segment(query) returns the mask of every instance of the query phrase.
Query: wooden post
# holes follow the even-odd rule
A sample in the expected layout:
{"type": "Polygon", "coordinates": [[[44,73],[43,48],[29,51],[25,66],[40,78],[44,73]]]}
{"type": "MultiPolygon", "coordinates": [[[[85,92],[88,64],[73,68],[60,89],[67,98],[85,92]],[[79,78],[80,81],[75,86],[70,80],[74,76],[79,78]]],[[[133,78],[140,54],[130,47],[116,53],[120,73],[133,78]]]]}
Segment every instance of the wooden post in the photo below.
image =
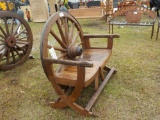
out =
{"type": "Polygon", "coordinates": [[[48,6],[48,2],[45,0],[37,0],[39,1],[35,0],[30,0],[31,8],[33,22],[43,22],[47,21],[47,20],[49,17],[48,6]]]}
{"type": "Polygon", "coordinates": [[[106,22],[108,23],[113,13],[113,0],[106,0],[106,22]]]}

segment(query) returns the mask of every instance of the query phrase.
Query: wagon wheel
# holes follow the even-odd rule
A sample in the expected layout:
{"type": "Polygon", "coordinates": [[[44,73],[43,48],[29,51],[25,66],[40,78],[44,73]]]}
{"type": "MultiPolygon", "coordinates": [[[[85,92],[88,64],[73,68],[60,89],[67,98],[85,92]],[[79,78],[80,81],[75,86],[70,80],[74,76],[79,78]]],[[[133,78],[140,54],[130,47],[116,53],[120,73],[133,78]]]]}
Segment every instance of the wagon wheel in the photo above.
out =
{"type": "MultiPolygon", "coordinates": [[[[80,26],[78,22],[74,17],[69,14],[62,12],[57,12],[49,18],[44,27],[41,38],[41,44],[40,49],[42,65],[45,73],[49,80],[50,80],[53,87],[58,95],[61,96],[57,101],[57,104],[53,107],[57,107],[61,108],[67,106],[65,102],[63,101],[68,101],[68,103],[73,102],[77,99],[79,95],[83,88],[83,82],[85,81],[79,81],[77,80],[77,82],[73,89],[69,89],[73,87],[61,85],[56,84],[54,77],[55,78],[56,78],[56,74],[64,70],[66,66],[67,65],[61,64],[57,64],[55,63],[60,63],[62,61],[75,61],[80,58],[82,54],[83,44],[83,34],[80,26]],[[45,60],[48,59],[54,60],[54,62],[49,62],[45,60]]],[[[85,72],[84,67],[79,67],[77,71],[77,79],[83,79],[85,78],[85,72]],[[81,74],[79,74],[80,72],[81,70],[81,74]]],[[[76,110],[81,112],[84,111],[82,107],[82,109],[73,104],[69,104],[69,106],[76,110]]]]}
{"type": "Polygon", "coordinates": [[[22,18],[16,14],[12,12],[6,11],[1,11],[0,14],[0,69],[5,70],[11,69],[25,62],[27,59],[31,51],[33,42],[33,38],[31,30],[27,22],[22,18]]]}
{"type": "Polygon", "coordinates": [[[69,14],[63,13],[64,12],[59,12],[55,14],[48,19],[48,20],[45,25],[42,33],[40,50],[41,54],[41,58],[44,71],[46,74],[46,76],[50,75],[45,71],[49,71],[47,70],[50,69],[50,71],[57,72],[61,71],[62,70],[64,66],[62,65],[58,65],[54,63],[51,65],[49,65],[49,68],[46,65],[44,61],[45,58],[50,58],[58,60],[74,60],[79,56],[81,55],[82,51],[82,31],[77,21],[69,14]]]}

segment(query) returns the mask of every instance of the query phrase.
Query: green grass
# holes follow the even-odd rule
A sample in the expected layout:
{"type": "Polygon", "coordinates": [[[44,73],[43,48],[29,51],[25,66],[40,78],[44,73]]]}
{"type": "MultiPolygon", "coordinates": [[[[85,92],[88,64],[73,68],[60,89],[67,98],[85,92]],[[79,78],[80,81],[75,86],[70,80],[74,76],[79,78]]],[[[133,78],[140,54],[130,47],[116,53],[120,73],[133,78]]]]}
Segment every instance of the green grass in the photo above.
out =
{"type": "MultiPolygon", "coordinates": [[[[116,68],[118,72],[111,79],[106,85],[92,109],[97,116],[98,117],[85,117],[78,114],[70,108],[58,109],[53,109],[47,104],[51,101],[53,101],[58,97],[54,91],[50,83],[47,79],[42,68],[39,53],[40,55],[40,41],[42,30],[44,23],[29,23],[33,33],[34,41],[33,48],[31,54],[36,58],[29,60],[22,65],[8,71],[0,71],[0,120],[65,120],[63,119],[72,120],[82,120],[80,119],[89,120],[136,120],[160,120],[160,38],[156,41],[155,39],[157,26],[156,22],[155,27],[154,37],[150,40],[151,27],[130,26],[126,26],[122,27],[114,26],[114,33],[120,35],[120,39],[114,39],[113,53],[108,63],[108,66],[116,68]]],[[[108,33],[108,25],[106,24],[104,19],[77,19],[80,23],[85,34],[104,34],[108,33]]],[[[78,99],[77,103],[84,105],[86,104],[93,92],[93,86],[89,86],[91,87],[85,88],[80,98],[78,99]]],[[[94,44],[106,44],[97,42],[94,44]]]]}

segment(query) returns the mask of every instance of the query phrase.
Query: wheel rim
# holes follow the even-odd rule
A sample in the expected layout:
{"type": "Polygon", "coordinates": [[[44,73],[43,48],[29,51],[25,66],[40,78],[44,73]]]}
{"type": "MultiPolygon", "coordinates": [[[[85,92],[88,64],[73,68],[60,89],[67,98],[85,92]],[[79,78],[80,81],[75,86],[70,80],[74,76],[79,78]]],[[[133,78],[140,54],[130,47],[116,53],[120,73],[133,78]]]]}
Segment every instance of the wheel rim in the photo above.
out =
{"type": "Polygon", "coordinates": [[[56,73],[61,71],[65,66],[52,63],[52,64],[44,62],[45,57],[46,58],[50,58],[60,60],[74,60],[78,58],[82,55],[83,43],[83,34],[78,22],[74,17],[67,13],[61,12],[57,12],[59,13],[56,13],[49,18],[44,27],[41,38],[41,44],[40,48],[42,65],[45,73],[49,80],[53,78],[55,74],[56,73]]]}
{"type": "Polygon", "coordinates": [[[27,22],[22,18],[16,14],[12,12],[6,11],[1,11],[0,14],[1,23],[0,24],[0,69],[2,69],[6,70],[11,69],[25,62],[27,59],[31,51],[33,42],[33,38],[31,30],[27,22]]]}

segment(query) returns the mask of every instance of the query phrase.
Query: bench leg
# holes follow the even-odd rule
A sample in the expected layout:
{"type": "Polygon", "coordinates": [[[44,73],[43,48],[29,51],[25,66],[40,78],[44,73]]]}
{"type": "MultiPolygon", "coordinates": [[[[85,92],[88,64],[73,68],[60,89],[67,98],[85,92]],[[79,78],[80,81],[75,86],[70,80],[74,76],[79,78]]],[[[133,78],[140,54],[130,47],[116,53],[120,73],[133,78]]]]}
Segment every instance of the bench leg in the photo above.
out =
{"type": "Polygon", "coordinates": [[[53,108],[62,108],[67,107],[67,105],[64,101],[61,101],[57,102],[50,102],[49,105],[53,108]]]}
{"type": "Polygon", "coordinates": [[[104,79],[103,69],[101,67],[99,68],[100,76],[101,80],[105,80],[104,79]]]}
{"type": "Polygon", "coordinates": [[[73,90],[72,88],[72,91],[69,92],[70,94],[67,93],[68,90],[66,90],[64,91],[59,85],[58,86],[54,80],[52,81],[51,82],[52,85],[55,90],[55,91],[58,95],[59,96],[58,100],[54,102],[50,102],[51,107],[56,108],[61,108],[69,106],[70,107],[76,111],[77,112],[83,115],[92,115],[92,112],[88,111],[84,108],[75,103],[75,102],[80,95],[82,91],[84,86],[85,74],[85,68],[83,67],[77,67],[77,72],[82,74],[77,74],[77,81],[75,86],[73,90]]]}
{"type": "Polygon", "coordinates": [[[82,115],[86,115],[84,116],[88,115],[86,116],[90,115],[93,115],[93,113],[89,111],[84,108],[73,102],[69,99],[68,100],[67,96],[64,95],[60,97],[63,99],[64,99],[68,106],[69,106],[76,111],[82,115]]]}
{"type": "Polygon", "coordinates": [[[159,24],[157,30],[156,41],[158,39],[159,29],[160,25],[159,24]]]}
{"type": "Polygon", "coordinates": [[[70,107],[76,111],[77,112],[81,114],[82,115],[87,115],[85,116],[92,115],[93,115],[93,113],[89,111],[88,111],[84,108],[80,106],[74,102],[73,102],[71,98],[69,100],[68,96],[64,95],[62,95],[60,96],[61,100],[62,101],[54,102],[50,102],[51,107],[54,108],[61,108],[69,106],[70,107]]]}
{"type": "MultiPolygon", "coordinates": [[[[108,73],[106,77],[104,79],[100,86],[98,88],[98,74],[95,81],[96,85],[95,86],[97,90],[96,91],[88,103],[85,108],[80,106],[81,105],[76,104],[75,102],[79,96],[81,92],[83,89],[83,87],[84,79],[80,81],[77,81],[76,86],[75,85],[74,89],[70,95],[66,94],[65,91],[64,91],[57,85],[55,85],[55,81],[51,82],[54,87],[54,89],[56,89],[58,96],[59,94],[59,98],[58,100],[54,102],[50,102],[51,107],[56,108],[61,108],[69,106],[70,107],[80,114],[83,115],[88,116],[93,115],[91,116],[95,115],[89,110],[91,109],[93,105],[96,101],[102,90],[106,84],[109,80],[112,75],[112,74],[116,73],[116,70],[114,68],[110,68],[105,66],[103,69],[107,71],[108,71],[108,73]]],[[[82,74],[83,75],[79,75],[78,78],[81,79],[79,78],[83,78],[86,77],[82,74]]],[[[81,70],[81,68],[77,71],[81,71],[83,72],[81,73],[85,72],[83,68],[81,70]]],[[[102,71],[102,67],[100,70],[102,71]]]]}
{"type": "Polygon", "coordinates": [[[98,74],[95,79],[95,90],[99,89],[98,88],[99,79],[98,78],[98,74]]]}
{"type": "Polygon", "coordinates": [[[152,26],[151,38],[152,39],[154,31],[154,23],[152,26]]]}

